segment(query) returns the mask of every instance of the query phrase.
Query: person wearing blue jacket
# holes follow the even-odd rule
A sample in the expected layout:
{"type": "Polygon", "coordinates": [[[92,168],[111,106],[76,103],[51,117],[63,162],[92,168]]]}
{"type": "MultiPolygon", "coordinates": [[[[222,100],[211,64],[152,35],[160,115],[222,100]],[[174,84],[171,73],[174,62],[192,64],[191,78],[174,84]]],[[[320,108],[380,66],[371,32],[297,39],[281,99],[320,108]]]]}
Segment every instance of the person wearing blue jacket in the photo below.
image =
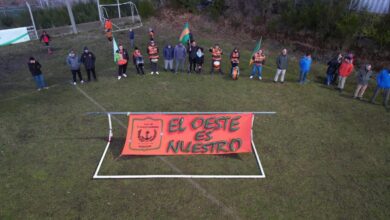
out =
{"type": "Polygon", "coordinates": [[[304,84],[306,80],[308,74],[310,70],[312,62],[311,54],[309,53],[306,54],[306,55],[302,57],[299,64],[300,66],[300,73],[299,82],[300,84],[304,84]]]}
{"type": "Polygon", "coordinates": [[[164,60],[164,70],[167,71],[168,69],[174,72],[173,64],[174,54],[174,48],[169,44],[164,48],[163,52],[164,60]]]}
{"type": "Polygon", "coordinates": [[[133,29],[130,28],[129,31],[128,35],[130,42],[130,47],[133,48],[134,48],[135,33],[134,33],[133,29]]]}
{"type": "Polygon", "coordinates": [[[377,86],[371,99],[371,103],[374,103],[376,98],[378,94],[382,91],[384,96],[383,103],[385,107],[388,107],[388,103],[390,95],[390,70],[388,69],[383,69],[377,76],[376,78],[377,82],[377,86]]]}
{"type": "Polygon", "coordinates": [[[81,63],[79,56],[77,56],[73,50],[71,50],[66,60],[66,62],[71,71],[73,78],[73,85],[76,85],[77,83],[76,74],[77,74],[80,80],[81,84],[83,84],[84,83],[80,69],[81,63]]]}
{"type": "Polygon", "coordinates": [[[181,71],[184,71],[184,67],[187,51],[184,45],[180,42],[179,44],[175,46],[174,51],[174,57],[176,65],[175,69],[175,73],[179,72],[178,71],[179,66],[181,67],[181,71]]]}

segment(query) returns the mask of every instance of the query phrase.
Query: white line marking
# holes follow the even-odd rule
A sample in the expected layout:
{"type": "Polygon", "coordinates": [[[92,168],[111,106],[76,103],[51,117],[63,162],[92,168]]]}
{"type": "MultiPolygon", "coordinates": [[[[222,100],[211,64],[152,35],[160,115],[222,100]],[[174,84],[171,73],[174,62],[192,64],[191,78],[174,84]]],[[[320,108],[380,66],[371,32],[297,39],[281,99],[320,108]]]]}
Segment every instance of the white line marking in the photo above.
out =
{"type": "MultiPolygon", "coordinates": [[[[194,178],[203,179],[258,179],[265,178],[265,176],[263,175],[187,175],[181,174],[183,175],[94,175],[93,179],[153,179],[157,178],[161,179],[163,178],[167,179],[171,178],[178,179],[196,179],[194,178]]],[[[99,172],[94,172],[97,173],[99,172]]]]}
{"type": "MultiPolygon", "coordinates": [[[[260,175],[196,175],[192,174],[174,175],[157,175],[153,174],[145,175],[99,175],[99,171],[108,149],[110,141],[108,141],[107,145],[102,155],[98,166],[93,177],[95,179],[130,179],[165,178],[199,178],[222,179],[253,179],[266,178],[260,161],[259,156],[255,147],[253,139],[253,135],[254,113],[250,113],[252,114],[251,135],[251,146],[253,150],[253,154],[255,157],[256,163],[260,171],[260,175]]],[[[111,140],[112,134],[112,130],[111,115],[128,115],[153,114],[185,114],[189,115],[194,114],[244,114],[249,112],[95,112],[89,113],[89,115],[104,114],[108,116],[109,128],[109,140],[111,140]]],[[[256,112],[259,114],[275,114],[275,112],[256,112]]]]}
{"type": "MultiPolygon", "coordinates": [[[[226,206],[225,204],[209,193],[208,193],[206,189],[204,188],[198,183],[192,179],[186,179],[193,187],[199,191],[208,199],[215,204],[220,207],[227,213],[235,219],[240,219],[240,217],[233,211],[231,207],[226,206]]],[[[75,86],[78,91],[82,94],[90,101],[102,110],[106,112],[108,111],[90,96],[83,90],[77,86],[75,86]]],[[[162,157],[157,157],[165,163],[171,168],[180,174],[184,174],[183,173],[180,169],[170,162],[164,158],[162,157]]],[[[116,121],[126,130],[126,126],[118,119],[114,116],[111,117],[116,121]]]]}

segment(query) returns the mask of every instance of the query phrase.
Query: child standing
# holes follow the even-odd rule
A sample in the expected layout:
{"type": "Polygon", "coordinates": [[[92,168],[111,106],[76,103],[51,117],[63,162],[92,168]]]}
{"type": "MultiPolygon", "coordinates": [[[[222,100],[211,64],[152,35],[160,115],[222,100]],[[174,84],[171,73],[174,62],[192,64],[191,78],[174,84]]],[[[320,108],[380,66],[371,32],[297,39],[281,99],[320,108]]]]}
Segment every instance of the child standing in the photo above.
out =
{"type": "Polygon", "coordinates": [[[50,37],[47,33],[46,31],[43,31],[41,36],[40,37],[40,41],[44,43],[47,49],[48,53],[48,54],[52,54],[52,51],[50,46],[50,42],[51,38],[50,37]]]}

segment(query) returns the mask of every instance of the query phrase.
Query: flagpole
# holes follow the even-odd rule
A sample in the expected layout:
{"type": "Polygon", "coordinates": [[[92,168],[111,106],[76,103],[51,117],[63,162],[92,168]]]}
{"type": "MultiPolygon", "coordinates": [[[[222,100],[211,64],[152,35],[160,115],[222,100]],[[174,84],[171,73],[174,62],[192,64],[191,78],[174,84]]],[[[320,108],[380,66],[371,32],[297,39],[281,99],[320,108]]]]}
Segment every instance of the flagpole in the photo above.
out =
{"type": "Polygon", "coordinates": [[[262,42],[262,35],[260,39],[261,40],[259,40],[254,49],[251,55],[249,63],[249,66],[253,63],[252,58],[257,51],[260,50],[262,42]]]}

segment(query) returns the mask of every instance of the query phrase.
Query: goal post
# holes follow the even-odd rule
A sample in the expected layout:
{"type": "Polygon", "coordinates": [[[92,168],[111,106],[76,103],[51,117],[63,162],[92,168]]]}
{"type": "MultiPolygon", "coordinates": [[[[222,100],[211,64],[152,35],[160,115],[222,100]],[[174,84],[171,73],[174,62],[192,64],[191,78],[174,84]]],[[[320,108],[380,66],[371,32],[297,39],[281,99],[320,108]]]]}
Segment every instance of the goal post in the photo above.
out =
{"type": "MultiPolygon", "coordinates": [[[[89,115],[106,115],[108,119],[108,123],[109,127],[107,144],[101,157],[98,164],[93,176],[93,179],[155,179],[164,178],[162,179],[171,178],[184,178],[217,179],[258,179],[265,178],[265,175],[263,167],[261,163],[260,158],[253,140],[253,126],[255,115],[272,115],[277,113],[275,112],[90,112],[89,115]],[[214,114],[227,114],[225,113],[234,114],[244,114],[248,113],[253,114],[251,122],[250,139],[251,139],[250,143],[253,155],[256,162],[258,168],[259,174],[247,175],[199,175],[183,174],[181,171],[177,174],[173,174],[163,175],[159,174],[135,175],[103,175],[99,174],[100,169],[108,151],[113,136],[112,119],[115,115],[142,115],[146,114],[153,115],[158,114],[175,115],[177,114],[186,115],[205,114],[203,115],[214,114]]],[[[162,156],[158,156],[161,160],[165,161],[162,156]]]]}
{"type": "Polygon", "coordinates": [[[2,16],[11,16],[9,17],[17,16],[22,13],[28,15],[29,19],[28,18],[21,23],[16,25],[12,25],[9,27],[5,26],[0,28],[0,46],[5,46],[13,44],[21,43],[39,39],[38,33],[36,28],[33,14],[31,8],[30,4],[26,1],[26,8],[22,8],[10,9],[5,8],[2,12],[2,16]],[[10,15],[7,15],[9,11],[10,15]]]}
{"type": "Polygon", "coordinates": [[[121,3],[117,0],[116,3],[108,4],[101,4],[99,0],[97,0],[97,3],[99,11],[99,18],[102,23],[104,23],[106,19],[110,19],[112,23],[113,28],[112,32],[117,32],[131,29],[135,29],[141,27],[142,27],[142,21],[137,8],[136,4],[130,1],[121,3]]]}
{"type": "Polygon", "coordinates": [[[30,5],[26,0],[26,5],[28,9],[32,23],[32,26],[27,27],[28,32],[30,36],[30,38],[34,39],[38,39],[39,38],[35,23],[34,17],[32,12],[31,9],[30,5]],[[32,36],[34,37],[31,37],[32,36]]]}

